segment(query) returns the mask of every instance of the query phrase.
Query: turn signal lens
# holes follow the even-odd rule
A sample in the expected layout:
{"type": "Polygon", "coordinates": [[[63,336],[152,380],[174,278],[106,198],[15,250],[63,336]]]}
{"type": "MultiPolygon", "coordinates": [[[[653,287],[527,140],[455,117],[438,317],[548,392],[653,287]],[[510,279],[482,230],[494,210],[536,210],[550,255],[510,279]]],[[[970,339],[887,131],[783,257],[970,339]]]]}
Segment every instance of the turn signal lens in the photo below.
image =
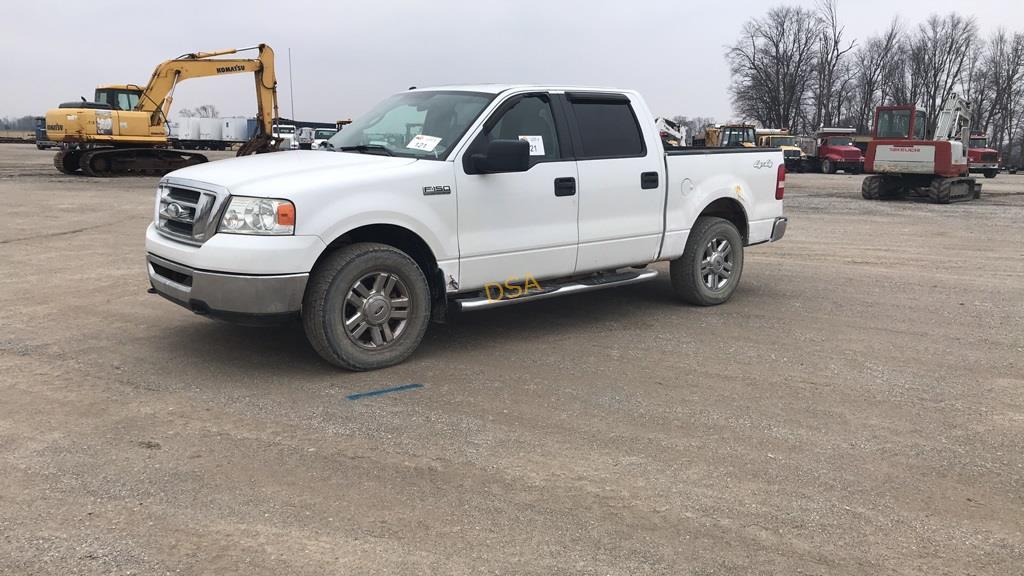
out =
{"type": "Polygon", "coordinates": [[[294,227],[295,221],[295,210],[293,205],[289,203],[286,204],[282,203],[277,206],[277,224],[280,226],[290,226],[294,227]]]}

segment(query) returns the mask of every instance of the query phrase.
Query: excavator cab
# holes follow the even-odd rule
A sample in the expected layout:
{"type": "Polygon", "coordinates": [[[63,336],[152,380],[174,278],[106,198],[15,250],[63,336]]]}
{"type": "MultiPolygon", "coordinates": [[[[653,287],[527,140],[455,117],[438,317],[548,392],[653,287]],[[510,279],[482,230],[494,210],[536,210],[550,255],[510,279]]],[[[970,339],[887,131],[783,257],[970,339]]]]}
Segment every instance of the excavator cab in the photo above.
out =
{"type": "Polygon", "coordinates": [[[95,91],[94,102],[109,105],[113,110],[128,111],[134,110],[137,106],[142,95],[142,89],[138,87],[131,87],[120,85],[107,85],[98,87],[95,91]]]}
{"type": "Polygon", "coordinates": [[[927,122],[927,115],[925,111],[914,106],[881,106],[876,109],[876,116],[874,124],[874,139],[923,140],[928,139],[926,132],[927,122]]]}

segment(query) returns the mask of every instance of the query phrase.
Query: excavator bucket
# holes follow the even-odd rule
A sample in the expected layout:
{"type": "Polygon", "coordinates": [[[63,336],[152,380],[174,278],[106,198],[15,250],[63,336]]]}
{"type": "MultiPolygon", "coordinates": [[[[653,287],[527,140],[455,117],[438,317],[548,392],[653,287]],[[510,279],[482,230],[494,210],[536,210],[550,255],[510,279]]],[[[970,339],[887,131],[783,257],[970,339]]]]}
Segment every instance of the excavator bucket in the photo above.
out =
{"type": "Polygon", "coordinates": [[[277,151],[282,140],[281,138],[277,138],[267,134],[257,134],[256,136],[242,145],[236,153],[238,157],[277,151]]]}

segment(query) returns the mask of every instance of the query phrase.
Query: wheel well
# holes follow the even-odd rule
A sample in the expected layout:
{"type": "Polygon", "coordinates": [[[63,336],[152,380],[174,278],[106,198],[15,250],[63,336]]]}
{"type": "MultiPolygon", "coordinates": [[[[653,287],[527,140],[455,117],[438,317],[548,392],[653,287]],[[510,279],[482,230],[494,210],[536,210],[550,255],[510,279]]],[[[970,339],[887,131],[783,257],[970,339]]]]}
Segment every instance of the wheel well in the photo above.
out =
{"type": "Polygon", "coordinates": [[[748,220],[743,206],[737,201],[731,198],[719,198],[711,203],[701,212],[700,216],[712,216],[722,218],[729,221],[735,225],[744,241],[748,241],[748,220]]]}
{"type": "Polygon", "coordinates": [[[314,269],[324,257],[343,246],[356,243],[367,242],[373,242],[388,245],[398,249],[410,256],[417,264],[423,272],[427,280],[432,295],[435,299],[444,297],[446,292],[443,275],[438,267],[436,259],[432,251],[425,241],[415,233],[405,228],[399,226],[386,224],[375,224],[360,227],[347,232],[331,242],[318,259],[314,269]]]}

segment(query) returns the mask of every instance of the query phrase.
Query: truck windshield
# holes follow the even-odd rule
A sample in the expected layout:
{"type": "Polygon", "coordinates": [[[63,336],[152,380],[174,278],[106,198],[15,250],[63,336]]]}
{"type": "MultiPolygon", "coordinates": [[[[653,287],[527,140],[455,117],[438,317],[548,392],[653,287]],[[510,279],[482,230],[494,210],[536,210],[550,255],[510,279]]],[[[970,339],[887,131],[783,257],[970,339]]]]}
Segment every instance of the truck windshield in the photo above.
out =
{"type": "Polygon", "coordinates": [[[828,146],[854,146],[853,138],[847,137],[832,137],[828,139],[828,146]]]}
{"type": "Polygon", "coordinates": [[[795,138],[792,136],[777,136],[773,137],[769,137],[769,146],[773,147],[790,146],[795,146],[795,138]]]}
{"type": "Polygon", "coordinates": [[[391,96],[328,140],[329,147],[337,151],[354,150],[370,153],[380,151],[389,155],[439,160],[444,160],[482,111],[494,98],[493,94],[459,91],[408,91],[391,96]]]}
{"type": "Polygon", "coordinates": [[[988,144],[987,137],[971,137],[969,143],[969,148],[988,148],[988,144]]]}
{"type": "Polygon", "coordinates": [[[334,135],[338,131],[331,129],[317,129],[314,138],[319,139],[327,139],[334,135]]]}

